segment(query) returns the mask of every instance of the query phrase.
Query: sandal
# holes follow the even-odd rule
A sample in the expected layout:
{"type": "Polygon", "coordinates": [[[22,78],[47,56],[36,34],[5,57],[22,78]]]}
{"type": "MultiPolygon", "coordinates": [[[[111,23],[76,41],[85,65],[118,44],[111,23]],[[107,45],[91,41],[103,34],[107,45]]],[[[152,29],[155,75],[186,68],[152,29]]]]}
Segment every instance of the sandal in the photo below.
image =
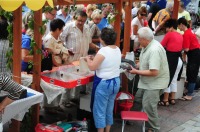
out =
{"type": "Polygon", "coordinates": [[[176,101],[175,103],[175,99],[170,99],[170,104],[175,105],[176,101]]]}
{"type": "Polygon", "coordinates": [[[159,101],[158,104],[160,106],[169,106],[169,101],[159,101]]]}

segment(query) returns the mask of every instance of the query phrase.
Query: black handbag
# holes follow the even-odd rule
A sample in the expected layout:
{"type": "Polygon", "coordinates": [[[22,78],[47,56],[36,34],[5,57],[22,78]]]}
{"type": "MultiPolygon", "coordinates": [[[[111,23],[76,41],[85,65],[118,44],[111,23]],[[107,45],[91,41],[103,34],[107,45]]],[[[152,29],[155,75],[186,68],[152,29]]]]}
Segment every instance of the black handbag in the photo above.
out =
{"type": "Polygon", "coordinates": [[[53,64],[52,58],[52,54],[47,51],[48,50],[44,50],[42,51],[43,55],[43,58],[41,64],[41,71],[50,70],[52,70],[53,64]]]}

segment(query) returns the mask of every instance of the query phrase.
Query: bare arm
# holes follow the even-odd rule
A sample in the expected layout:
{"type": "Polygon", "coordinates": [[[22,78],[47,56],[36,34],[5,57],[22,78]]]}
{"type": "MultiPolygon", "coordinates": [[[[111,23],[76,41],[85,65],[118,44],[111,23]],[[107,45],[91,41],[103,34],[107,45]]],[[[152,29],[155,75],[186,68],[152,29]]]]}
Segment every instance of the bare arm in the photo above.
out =
{"type": "Polygon", "coordinates": [[[94,58],[93,60],[91,56],[87,56],[86,58],[89,69],[93,71],[98,69],[98,68],[105,58],[103,55],[97,54],[94,58]]]}
{"type": "Polygon", "coordinates": [[[33,61],[33,55],[29,55],[29,50],[25,49],[22,49],[22,55],[21,56],[23,61],[26,62],[33,61]]]}
{"type": "Polygon", "coordinates": [[[3,113],[4,113],[4,110],[7,105],[11,104],[14,100],[11,99],[7,97],[1,102],[3,103],[0,103],[0,112],[3,113]]]}
{"type": "Polygon", "coordinates": [[[148,22],[152,16],[152,13],[149,13],[147,18],[148,22]]]}
{"type": "Polygon", "coordinates": [[[133,28],[133,34],[136,35],[137,35],[138,29],[138,25],[134,25],[133,28]]]}
{"type": "Polygon", "coordinates": [[[129,73],[136,74],[144,76],[157,76],[159,72],[157,71],[159,70],[138,70],[132,67],[132,70],[128,71],[131,72],[129,73]]]}
{"type": "Polygon", "coordinates": [[[101,42],[100,41],[100,39],[98,38],[92,39],[92,42],[95,43],[101,42]]]}
{"type": "Polygon", "coordinates": [[[89,47],[93,49],[97,52],[100,48],[95,44],[94,43],[90,43],[89,46],[89,47]]]}
{"type": "Polygon", "coordinates": [[[156,23],[153,19],[152,23],[152,27],[154,30],[155,32],[156,27],[156,23]]]}

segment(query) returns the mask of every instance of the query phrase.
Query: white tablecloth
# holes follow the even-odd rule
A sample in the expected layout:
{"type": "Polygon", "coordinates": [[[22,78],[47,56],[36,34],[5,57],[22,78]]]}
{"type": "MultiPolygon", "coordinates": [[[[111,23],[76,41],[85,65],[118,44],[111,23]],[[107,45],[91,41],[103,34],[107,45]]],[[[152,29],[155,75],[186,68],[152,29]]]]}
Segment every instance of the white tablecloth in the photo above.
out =
{"type": "Polygon", "coordinates": [[[35,94],[31,96],[23,99],[17,100],[12,103],[5,108],[4,113],[2,116],[2,120],[3,124],[7,123],[10,119],[14,119],[19,121],[23,121],[22,120],[25,114],[32,105],[37,104],[43,101],[43,94],[31,89],[24,86],[23,87],[28,90],[26,91],[29,93],[35,94]]]}
{"type": "MultiPolygon", "coordinates": [[[[59,95],[66,92],[65,89],[65,88],[60,87],[46,82],[42,79],[41,78],[40,85],[41,87],[44,92],[45,96],[46,94],[47,99],[47,103],[49,104],[59,95]]],[[[31,75],[21,74],[22,79],[21,80],[23,85],[26,86],[30,86],[32,82],[32,77],[31,75]]]]}

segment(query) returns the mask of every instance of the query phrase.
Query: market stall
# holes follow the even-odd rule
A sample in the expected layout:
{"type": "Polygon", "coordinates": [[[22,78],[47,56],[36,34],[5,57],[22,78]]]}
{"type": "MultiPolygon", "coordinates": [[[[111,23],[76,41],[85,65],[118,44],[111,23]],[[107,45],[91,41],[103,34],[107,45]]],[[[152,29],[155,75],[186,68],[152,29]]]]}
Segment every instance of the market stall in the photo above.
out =
{"type": "MultiPolygon", "coordinates": [[[[126,1],[125,8],[126,15],[125,17],[125,21],[126,25],[125,26],[124,45],[123,54],[125,54],[128,50],[130,46],[129,44],[130,30],[130,26],[131,26],[130,22],[131,18],[130,19],[131,14],[132,2],[137,1],[143,1],[141,0],[103,0],[99,1],[95,0],[75,0],[77,1],[71,0],[18,0],[15,1],[11,0],[0,0],[0,6],[5,10],[10,11],[14,11],[14,23],[13,34],[14,38],[13,43],[14,43],[13,48],[13,55],[16,59],[13,59],[13,71],[14,80],[17,82],[21,83],[21,58],[16,56],[18,56],[21,54],[21,27],[22,19],[21,21],[22,13],[22,9],[21,4],[25,4],[31,9],[35,11],[34,14],[34,18],[37,23],[38,24],[34,23],[34,38],[36,43],[38,47],[41,47],[41,40],[42,36],[39,32],[39,28],[42,24],[42,11],[41,9],[44,4],[47,4],[51,6],[56,5],[60,5],[79,4],[100,3],[114,3],[116,7],[116,8],[119,12],[116,17],[115,25],[114,29],[118,32],[120,32],[121,28],[120,29],[121,15],[122,3],[126,1]]],[[[32,88],[38,91],[40,91],[40,75],[41,67],[40,69],[41,61],[41,55],[39,54],[34,54],[34,62],[38,62],[38,63],[34,65],[33,74],[33,79],[32,88]]],[[[39,105],[35,105],[33,108],[33,118],[34,122],[33,126],[37,126],[36,125],[39,121],[39,105]]],[[[179,0],[175,0],[174,12],[173,17],[175,18],[177,17],[179,0]]],[[[19,122],[15,122],[14,121],[15,125],[12,125],[11,131],[16,131],[16,132],[20,131],[19,128],[19,122]]],[[[117,44],[119,46],[120,37],[120,33],[118,33],[117,44]]],[[[125,81],[124,80],[122,86],[127,87],[127,82],[125,81]]]]}

